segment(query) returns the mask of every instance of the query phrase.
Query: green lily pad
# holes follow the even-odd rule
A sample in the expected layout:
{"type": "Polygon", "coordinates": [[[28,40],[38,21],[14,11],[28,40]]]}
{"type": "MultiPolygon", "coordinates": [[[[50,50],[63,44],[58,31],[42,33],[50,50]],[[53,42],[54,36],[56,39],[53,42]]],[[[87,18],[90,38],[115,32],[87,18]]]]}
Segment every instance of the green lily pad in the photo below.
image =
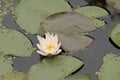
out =
{"type": "Polygon", "coordinates": [[[115,54],[114,54],[110,53],[112,54],[107,54],[105,55],[103,60],[103,64],[100,69],[98,73],[97,71],[97,73],[99,80],[120,80],[120,66],[119,68],[120,64],[120,56],[119,56],[115,54]]]}
{"type": "Polygon", "coordinates": [[[41,35],[43,34],[43,30],[40,25],[40,22],[48,16],[57,12],[71,11],[71,9],[67,2],[66,2],[63,0],[35,0],[37,1],[32,0],[28,0],[26,1],[21,1],[16,8],[15,12],[16,18],[17,16],[16,20],[17,24],[25,31],[28,33],[35,34],[41,34],[41,35]]]}
{"type": "Polygon", "coordinates": [[[83,36],[87,34],[87,32],[91,31],[96,30],[96,26],[94,24],[91,20],[91,19],[88,18],[78,13],[72,12],[63,12],[61,13],[57,13],[52,15],[48,17],[44,20],[41,22],[41,26],[42,26],[45,32],[51,32],[58,35],[59,39],[62,43],[62,48],[66,51],[72,52],[80,50],[82,50],[86,49],[86,47],[92,43],[93,39],[89,37],[85,36],[83,36]]]}
{"type": "Polygon", "coordinates": [[[93,18],[99,18],[104,17],[110,14],[104,9],[96,6],[86,6],[84,7],[80,7],[82,8],[75,9],[75,13],[76,12],[80,13],[88,17],[93,18]]]}
{"type": "Polygon", "coordinates": [[[5,55],[9,55],[10,54],[11,55],[23,57],[31,56],[32,52],[33,52],[33,48],[31,43],[27,37],[26,37],[21,33],[15,30],[5,29],[0,29],[0,40],[1,38],[0,43],[0,52],[4,53],[5,55]]]}
{"type": "Polygon", "coordinates": [[[89,74],[77,74],[73,75],[69,77],[68,77],[64,80],[92,80],[91,75],[89,74]]]}
{"type": "MultiPolygon", "coordinates": [[[[2,75],[6,75],[4,74],[11,72],[13,70],[12,65],[12,64],[11,60],[4,57],[3,53],[0,52],[0,77],[2,75]]],[[[0,80],[1,80],[1,79],[0,78],[0,80]]]]}
{"type": "MultiPolygon", "coordinates": [[[[2,22],[3,20],[1,16],[0,17],[0,28],[2,28],[2,22]]],[[[2,14],[1,12],[0,15],[2,14]]]]}
{"type": "Polygon", "coordinates": [[[25,0],[16,0],[14,1],[15,5],[17,5],[21,2],[25,0]]]}
{"type": "Polygon", "coordinates": [[[31,6],[37,9],[44,10],[49,12],[53,14],[54,13],[58,12],[71,11],[71,8],[69,4],[64,0],[50,0],[52,1],[48,0],[35,0],[37,1],[32,0],[28,0],[27,3],[31,6]]]}
{"type": "Polygon", "coordinates": [[[94,23],[96,26],[96,28],[100,28],[105,26],[106,24],[104,20],[96,19],[94,18],[92,19],[94,23]]]}
{"type": "Polygon", "coordinates": [[[56,56],[49,58],[47,58],[43,60],[39,63],[36,65],[32,66],[29,72],[28,73],[28,80],[39,80],[37,79],[46,80],[62,80],[67,76],[69,75],[78,69],[83,65],[83,62],[77,59],[70,56],[65,56],[59,55],[61,56],[56,56]]]}
{"type": "Polygon", "coordinates": [[[120,10],[120,0],[108,0],[108,3],[114,8],[120,10]]]}
{"type": "Polygon", "coordinates": [[[77,9],[76,8],[74,12],[79,12],[77,13],[83,14],[83,15],[88,17],[91,18],[91,19],[97,28],[98,28],[102,27],[106,25],[105,21],[103,20],[97,19],[103,17],[104,17],[110,14],[104,9],[96,6],[84,6],[86,7],[82,7],[77,9]],[[97,13],[96,14],[96,12],[97,12],[97,13]]]}
{"type": "Polygon", "coordinates": [[[110,35],[111,38],[114,43],[120,47],[120,23],[118,23],[112,30],[112,31],[110,35]]]}
{"type": "Polygon", "coordinates": [[[22,72],[13,71],[9,73],[8,73],[5,75],[0,77],[0,80],[27,80],[27,76],[22,72]]]}

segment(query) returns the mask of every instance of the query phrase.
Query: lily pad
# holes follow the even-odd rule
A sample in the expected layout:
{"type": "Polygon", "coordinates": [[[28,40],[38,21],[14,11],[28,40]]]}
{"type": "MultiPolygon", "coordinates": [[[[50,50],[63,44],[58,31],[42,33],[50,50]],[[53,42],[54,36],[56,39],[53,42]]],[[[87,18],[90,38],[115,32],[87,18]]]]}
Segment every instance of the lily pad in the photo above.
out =
{"type": "Polygon", "coordinates": [[[112,30],[112,31],[110,35],[111,38],[114,43],[120,47],[120,23],[118,23],[112,30]]]}
{"type": "Polygon", "coordinates": [[[83,50],[91,44],[93,40],[92,38],[85,36],[83,36],[87,34],[86,33],[90,31],[96,30],[96,27],[92,21],[88,18],[78,13],[72,12],[64,12],[60,13],[57,13],[52,15],[48,17],[43,21],[42,21],[41,25],[43,28],[45,32],[50,32],[54,33],[58,35],[59,39],[62,43],[62,48],[66,51],[70,51],[68,52],[72,51],[72,52],[74,51],[83,50]]]}
{"type": "Polygon", "coordinates": [[[120,66],[119,68],[120,64],[120,56],[119,56],[115,54],[111,53],[112,54],[107,54],[105,55],[103,60],[103,64],[99,71],[98,73],[97,71],[97,73],[99,80],[120,80],[120,66]]]}
{"type": "Polygon", "coordinates": [[[86,32],[96,30],[96,28],[93,22],[88,18],[78,13],[72,12],[63,12],[61,13],[57,13],[52,15],[48,17],[44,20],[41,22],[41,24],[45,32],[48,31],[53,32],[55,31],[64,33],[68,35],[72,35],[73,33],[73,35],[78,34],[82,32],[86,32]]]}
{"type": "Polygon", "coordinates": [[[110,14],[104,9],[96,6],[84,6],[86,7],[82,7],[77,9],[76,8],[74,12],[79,12],[77,13],[83,14],[83,15],[88,17],[91,18],[91,19],[94,23],[97,28],[99,28],[105,26],[105,24],[106,24],[104,20],[97,19],[103,17],[104,17],[110,14]],[[96,14],[96,12],[97,12],[97,13],[96,14]]]}
{"type": "Polygon", "coordinates": [[[35,0],[37,1],[32,0],[28,0],[27,3],[31,6],[37,9],[48,11],[48,12],[53,13],[59,12],[70,11],[72,10],[70,6],[67,2],[68,1],[62,0],[35,0]]]}
{"type": "MultiPolygon", "coordinates": [[[[0,76],[5,75],[5,74],[10,72],[14,69],[12,67],[12,63],[10,59],[5,58],[3,53],[0,52],[0,76]]],[[[0,80],[1,80],[1,79],[0,78],[0,80]]]]}
{"type": "Polygon", "coordinates": [[[94,19],[92,19],[96,26],[96,28],[100,28],[105,26],[106,24],[107,23],[103,20],[92,18],[94,19]]]}
{"type": "Polygon", "coordinates": [[[13,71],[9,73],[8,73],[5,75],[0,77],[0,80],[27,80],[27,76],[22,72],[13,71]]]}
{"type": "Polygon", "coordinates": [[[0,43],[0,52],[4,53],[5,55],[9,55],[10,54],[11,55],[23,57],[31,56],[32,52],[33,52],[33,48],[31,43],[27,37],[26,37],[21,33],[15,30],[5,29],[0,29],[0,40],[1,38],[0,43]]]}
{"type": "Polygon", "coordinates": [[[43,30],[40,25],[40,22],[48,16],[57,12],[71,11],[71,9],[67,2],[66,2],[63,0],[39,0],[33,1],[35,0],[29,0],[25,1],[21,1],[16,8],[15,13],[15,14],[17,18],[16,19],[17,24],[25,31],[28,33],[35,34],[39,34],[40,32],[41,36],[43,34],[43,30]]]}
{"type": "Polygon", "coordinates": [[[80,34],[73,36],[69,36],[61,33],[57,33],[58,36],[60,41],[61,41],[62,45],[62,47],[65,51],[72,52],[80,50],[83,50],[87,48],[93,41],[93,39],[89,37],[82,35],[78,35],[80,34]]]}
{"type": "Polygon", "coordinates": [[[120,0],[108,0],[108,3],[114,8],[120,10],[120,0]]]}
{"type": "Polygon", "coordinates": [[[73,75],[69,77],[68,77],[64,80],[92,80],[91,76],[89,75],[91,74],[76,74],[74,75],[73,75]]]}
{"type": "Polygon", "coordinates": [[[58,55],[60,56],[55,56],[51,58],[48,58],[43,60],[39,63],[36,65],[32,66],[29,72],[28,73],[28,80],[39,80],[37,79],[46,80],[63,80],[64,78],[72,73],[78,69],[83,65],[83,62],[77,59],[70,56],[66,56],[58,55]]]}
{"type": "Polygon", "coordinates": [[[82,8],[75,9],[75,13],[76,12],[80,13],[88,17],[93,18],[91,17],[95,18],[99,18],[104,17],[110,14],[104,9],[96,6],[86,6],[84,7],[80,7],[82,8]]]}

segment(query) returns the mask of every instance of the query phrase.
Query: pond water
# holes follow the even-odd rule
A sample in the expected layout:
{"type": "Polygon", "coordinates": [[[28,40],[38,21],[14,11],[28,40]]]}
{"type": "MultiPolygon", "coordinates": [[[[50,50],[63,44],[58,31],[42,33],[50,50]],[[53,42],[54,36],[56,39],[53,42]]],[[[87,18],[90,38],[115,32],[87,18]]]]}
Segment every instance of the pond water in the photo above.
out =
{"type": "MultiPolygon", "coordinates": [[[[82,59],[85,64],[82,69],[76,72],[77,73],[90,73],[92,76],[92,80],[98,80],[96,75],[94,74],[98,71],[102,64],[103,56],[106,54],[111,53],[111,52],[120,54],[120,49],[115,46],[111,41],[109,38],[109,35],[111,30],[113,26],[119,22],[120,22],[120,16],[119,11],[116,10],[112,8],[108,5],[104,5],[106,10],[108,10],[110,14],[110,15],[105,18],[107,24],[106,24],[104,28],[97,29],[96,31],[90,32],[90,34],[88,34],[96,40],[88,47],[88,49],[81,51],[77,52],[73,54],[66,53],[66,55],[71,55],[79,58],[82,59]]],[[[15,68],[16,69],[19,71],[23,71],[24,72],[28,71],[30,67],[34,64],[38,63],[41,58],[37,53],[33,53],[31,57],[23,58],[18,57],[13,60],[15,68]]],[[[22,32],[22,31],[18,26],[14,20],[13,18],[12,20],[11,14],[7,14],[4,18],[4,20],[3,24],[8,28],[13,28],[18,30],[22,32]]],[[[87,5],[91,5],[87,2],[90,2],[90,0],[69,0],[69,1],[73,8],[75,8],[79,5],[83,6],[87,5]]],[[[37,41],[35,37],[36,36],[30,35],[25,35],[28,36],[31,41],[33,42],[33,43],[34,48],[37,41]]]]}

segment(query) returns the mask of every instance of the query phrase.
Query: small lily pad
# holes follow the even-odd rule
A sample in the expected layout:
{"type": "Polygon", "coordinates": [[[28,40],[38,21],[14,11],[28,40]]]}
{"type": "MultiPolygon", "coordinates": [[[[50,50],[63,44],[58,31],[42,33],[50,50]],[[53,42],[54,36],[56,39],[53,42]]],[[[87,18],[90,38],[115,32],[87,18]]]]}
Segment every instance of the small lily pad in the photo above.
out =
{"type": "Polygon", "coordinates": [[[99,18],[104,17],[110,14],[104,9],[96,6],[86,6],[84,7],[80,7],[82,8],[75,9],[75,13],[76,12],[80,13],[88,17],[93,18],[99,18]]]}
{"type": "Polygon", "coordinates": [[[32,0],[28,0],[26,1],[21,1],[16,8],[15,12],[16,18],[17,16],[16,20],[17,24],[25,31],[28,33],[35,34],[39,34],[40,32],[41,36],[43,34],[43,30],[40,25],[40,22],[48,16],[57,12],[71,11],[71,9],[67,2],[66,2],[63,0],[49,0],[51,1],[47,0],[35,0],[37,1],[32,0]]]}
{"type": "Polygon", "coordinates": [[[120,56],[119,56],[115,54],[111,53],[112,54],[107,54],[105,55],[103,60],[103,64],[99,70],[99,72],[97,72],[97,73],[99,80],[120,80],[120,66],[119,68],[120,64],[120,56]]]}
{"type": "Polygon", "coordinates": [[[120,0],[108,0],[108,3],[114,8],[120,10],[120,0]]]}
{"type": "Polygon", "coordinates": [[[27,80],[27,78],[26,74],[23,73],[23,72],[11,71],[13,72],[8,73],[5,75],[0,77],[0,80],[27,80]]]}
{"type": "Polygon", "coordinates": [[[91,75],[89,74],[77,74],[73,75],[69,77],[68,77],[64,80],[92,80],[91,75]]]}
{"type": "Polygon", "coordinates": [[[5,55],[9,55],[10,54],[11,55],[23,57],[31,56],[32,52],[33,52],[33,48],[31,43],[30,40],[21,33],[15,30],[5,29],[1,28],[3,29],[0,29],[0,40],[1,38],[0,43],[0,52],[4,53],[5,55]]]}
{"type": "Polygon", "coordinates": [[[112,30],[112,31],[110,35],[111,38],[114,43],[120,47],[120,23],[118,23],[112,30]]]}
{"type": "MultiPolygon", "coordinates": [[[[4,54],[0,52],[0,76],[5,75],[7,73],[11,72],[13,70],[12,65],[12,63],[10,59],[5,58],[4,54]]],[[[0,78],[0,80],[1,80],[1,79],[0,78]]]]}
{"type": "Polygon", "coordinates": [[[105,26],[106,24],[107,23],[103,20],[92,18],[94,19],[92,19],[96,26],[96,28],[100,28],[105,26]]]}
{"type": "Polygon", "coordinates": [[[77,59],[70,56],[65,56],[59,55],[61,56],[56,56],[42,60],[41,62],[36,65],[32,66],[29,72],[28,73],[28,80],[39,80],[37,79],[46,80],[63,80],[64,78],[72,73],[78,69],[83,65],[83,62],[77,59]]]}

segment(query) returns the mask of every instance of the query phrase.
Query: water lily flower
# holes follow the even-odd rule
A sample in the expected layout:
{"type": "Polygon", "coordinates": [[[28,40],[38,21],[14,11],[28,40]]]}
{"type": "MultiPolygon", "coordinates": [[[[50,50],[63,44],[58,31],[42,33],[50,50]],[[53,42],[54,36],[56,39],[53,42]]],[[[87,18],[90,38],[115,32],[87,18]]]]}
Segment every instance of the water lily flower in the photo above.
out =
{"type": "Polygon", "coordinates": [[[45,32],[45,38],[38,36],[37,37],[37,38],[39,42],[40,43],[36,44],[39,49],[37,52],[38,53],[42,55],[42,56],[46,56],[51,57],[51,56],[59,54],[61,52],[60,45],[61,47],[61,42],[58,42],[58,38],[56,34],[54,37],[54,35],[49,33],[48,31],[46,34],[45,32]]]}

